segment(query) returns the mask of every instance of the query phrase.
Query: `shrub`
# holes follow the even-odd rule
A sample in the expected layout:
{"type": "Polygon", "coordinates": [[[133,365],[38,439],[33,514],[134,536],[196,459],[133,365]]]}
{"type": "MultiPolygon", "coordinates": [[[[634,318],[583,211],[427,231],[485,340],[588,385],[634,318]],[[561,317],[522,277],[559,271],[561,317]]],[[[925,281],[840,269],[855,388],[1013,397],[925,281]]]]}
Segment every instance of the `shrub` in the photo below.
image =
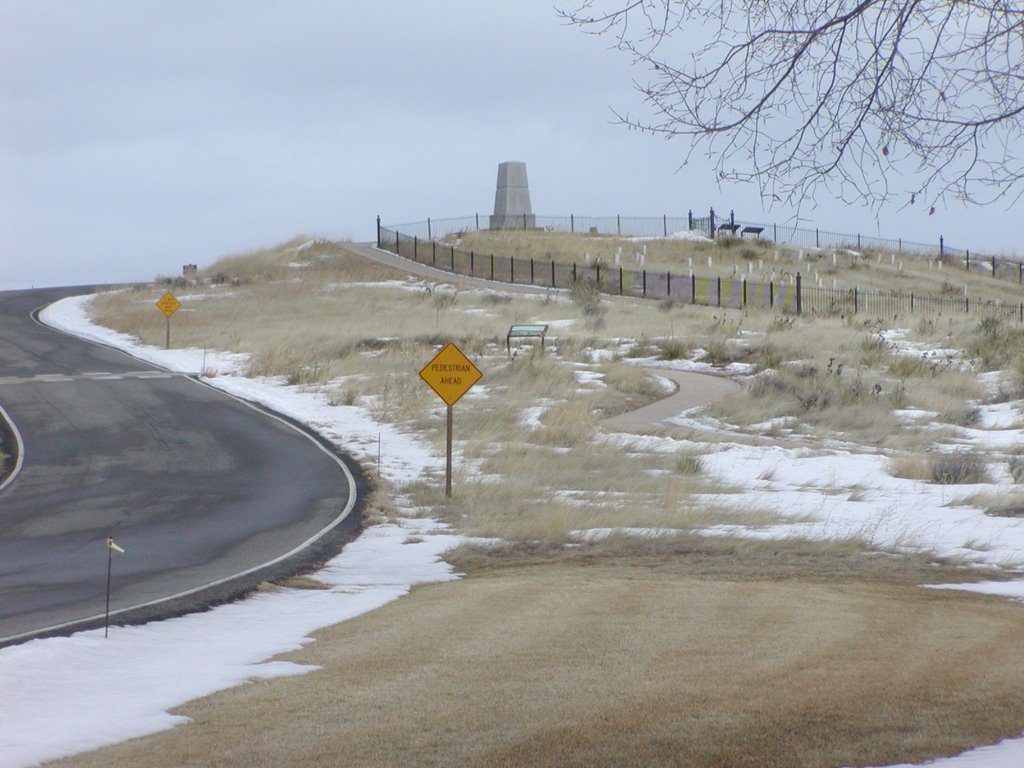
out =
{"type": "Polygon", "coordinates": [[[931,479],[931,471],[928,463],[918,454],[899,456],[890,461],[889,470],[891,475],[898,478],[922,481],[927,481],[931,479]]]}
{"type": "Polygon", "coordinates": [[[928,463],[932,482],[945,485],[950,484],[969,484],[984,483],[989,481],[988,471],[985,462],[978,456],[968,451],[955,451],[955,452],[935,454],[930,457],[928,463]]]}
{"type": "Polygon", "coordinates": [[[596,419],[585,401],[580,399],[574,399],[552,405],[540,418],[543,428],[533,431],[531,438],[534,442],[571,448],[589,443],[596,429],[596,419]]]}
{"type": "Polygon", "coordinates": [[[979,322],[966,347],[968,354],[972,357],[978,359],[985,370],[994,370],[1008,367],[1016,370],[1024,365],[1021,361],[1024,348],[1024,332],[1017,328],[1008,326],[1000,318],[986,317],[979,322]]]}
{"type": "Polygon", "coordinates": [[[922,376],[926,373],[932,372],[932,370],[921,357],[901,356],[897,356],[889,363],[888,370],[891,375],[900,379],[904,379],[922,376]]]}
{"type": "Polygon", "coordinates": [[[600,286],[595,280],[584,278],[576,281],[572,284],[571,293],[571,298],[574,303],[579,306],[584,314],[596,314],[596,309],[600,301],[600,286]]]}
{"type": "Polygon", "coordinates": [[[665,340],[660,340],[657,344],[659,352],[659,359],[664,360],[673,360],[689,358],[692,352],[689,346],[683,341],[676,339],[669,339],[665,340]]]}
{"type": "Polygon", "coordinates": [[[750,355],[758,371],[762,371],[772,369],[776,369],[783,363],[783,352],[769,341],[752,349],[750,355]]]}
{"type": "Polygon", "coordinates": [[[888,357],[889,351],[882,336],[872,335],[862,339],[859,344],[858,347],[861,354],[860,363],[866,366],[874,366],[879,364],[888,357]]]}
{"type": "Polygon", "coordinates": [[[692,476],[699,475],[703,470],[703,460],[701,456],[691,453],[682,453],[675,458],[675,469],[678,474],[685,476],[692,476]]]}
{"type": "Polygon", "coordinates": [[[1017,396],[1024,398],[1024,353],[1016,359],[1017,360],[1013,363],[1011,372],[1013,384],[1015,388],[1017,396]]]}
{"type": "Polygon", "coordinates": [[[705,346],[705,355],[704,360],[712,364],[726,364],[736,361],[740,356],[737,350],[731,347],[726,339],[709,339],[705,346]]]}
{"type": "Polygon", "coordinates": [[[981,410],[979,406],[967,403],[959,403],[941,412],[941,418],[947,423],[963,427],[967,427],[975,425],[981,420],[981,410]]]}
{"type": "Polygon", "coordinates": [[[1014,455],[1009,457],[1008,462],[1008,470],[1014,482],[1019,484],[1024,482],[1024,455],[1014,455]]]}

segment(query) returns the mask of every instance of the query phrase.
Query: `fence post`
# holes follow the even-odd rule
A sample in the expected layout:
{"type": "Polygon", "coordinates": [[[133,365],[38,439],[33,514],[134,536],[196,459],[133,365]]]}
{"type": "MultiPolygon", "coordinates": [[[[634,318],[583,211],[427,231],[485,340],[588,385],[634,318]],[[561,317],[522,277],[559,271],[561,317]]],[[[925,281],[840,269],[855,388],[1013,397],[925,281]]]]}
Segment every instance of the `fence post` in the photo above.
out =
{"type": "Polygon", "coordinates": [[[436,241],[432,241],[432,266],[436,266],[436,241]]]}
{"type": "Polygon", "coordinates": [[[510,283],[515,283],[514,276],[514,257],[510,255],[510,283]]]}
{"type": "Polygon", "coordinates": [[[494,282],[494,255],[493,252],[490,256],[490,280],[494,282]]]}
{"type": "Polygon", "coordinates": [[[778,242],[777,229],[777,224],[773,222],[773,240],[774,242],[778,242]]]}
{"type": "Polygon", "coordinates": [[[574,214],[570,214],[570,233],[574,233],[575,229],[574,228],[574,214]]]}
{"type": "Polygon", "coordinates": [[[818,248],[820,247],[820,240],[819,229],[815,227],[815,247],[818,248]]]}
{"type": "Polygon", "coordinates": [[[619,214],[617,214],[617,235],[621,236],[621,218],[619,214]]]}
{"type": "Polygon", "coordinates": [[[470,256],[470,275],[475,277],[475,252],[471,249],[470,256]]]}
{"type": "Polygon", "coordinates": [[[414,247],[413,260],[418,262],[418,237],[414,235],[414,247]]]}
{"type": "Polygon", "coordinates": [[[710,210],[709,219],[710,217],[710,237],[714,240],[716,227],[715,222],[715,213],[713,207],[710,210]]]}
{"type": "Polygon", "coordinates": [[[451,270],[454,274],[454,246],[451,246],[451,270]]]}
{"type": "Polygon", "coordinates": [[[530,285],[533,285],[535,281],[535,275],[534,260],[531,256],[530,263],[530,285]]]}
{"type": "Polygon", "coordinates": [[[991,257],[992,261],[992,273],[994,279],[997,275],[997,265],[996,258],[994,255],[991,257]]]}
{"type": "Polygon", "coordinates": [[[802,282],[801,273],[797,271],[796,278],[796,314],[799,316],[802,312],[802,282]]]}
{"type": "Polygon", "coordinates": [[[646,271],[644,268],[642,271],[642,296],[646,297],[647,290],[647,286],[646,271]]]}
{"type": "Polygon", "coordinates": [[[666,297],[671,298],[671,273],[669,270],[666,274],[666,282],[667,288],[666,297]]]}
{"type": "Polygon", "coordinates": [[[551,287],[554,288],[556,287],[556,282],[555,263],[552,258],[551,263],[551,287]]]}
{"type": "Polygon", "coordinates": [[[898,238],[898,249],[899,255],[902,255],[902,238],[898,238]]]}
{"type": "Polygon", "coordinates": [[[395,243],[396,241],[395,253],[400,256],[400,234],[396,228],[395,235],[395,243]]]}
{"type": "Polygon", "coordinates": [[[623,295],[623,269],[620,264],[619,271],[619,296],[623,295]]]}
{"type": "Polygon", "coordinates": [[[573,262],[572,265],[572,282],[575,283],[577,282],[577,267],[575,262],[573,262]]]}
{"type": "Polygon", "coordinates": [[[427,219],[428,239],[428,240],[432,239],[432,238],[431,220],[429,216],[427,219]]]}
{"type": "Polygon", "coordinates": [[[857,235],[857,247],[859,251],[861,248],[861,236],[859,232],[857,235]]]}
{"type": "Polygon", "coordinates": [[[693,218],[692,209],[688,209],[688,230],[691,231],[693,230],[693,218]]]}
{"type": "Polygon", "coordinates": [[[667,215],[663,213],[663,236],[667,238],[667,215]]]}
{"type": "Polygon", "coordinates": [[[939,243],[939,251],[940,259],[944,254],[944,237],[940,234],[939,243]]]}
{"type": "Polygon", "coordinates": [[[747,280],[744,276],[742,279],[742,306],[744,309],[747,305],[747,280]]]}
{"type": "Polygon", "coordinates": [[[691,271],[690,275],[691,289],[691,303],[696,303],[696,279],[695,275],[691,271]]]}
{"type": "Polygon", "coordinates": [[[524,232],[527,228],[527,215],[525,212],[523,215],[523,226],[524,232]]]}
{"type": "Polygon", "coordinates": [[[477,212],[475,215],[476,226],[476,230],[479,231],[480,229],[479,219],[479,215],[477,212]]]}
{"type": "MultiPolygon", "coordinates": [[[[732,209],[730,212],[730,226],[734,227],[735,225],[735,219],[734,212],[732,209]]],[[[734,229],[732,234],[736,234],[734,229]]]]}
{"type": "Polygon", "coordinates": [[[376,220],[377,237],[376,241],[377,243],[377,247],[380,248],[381,244],[381,219],[379,215],[377,215],[376,220]]]}
{"type": "Polygon", "coordinates": [[[970,267],[970,257],[969,250],[965,251],[965,259],[966,269],[969,273],[970,267]]]}
{"type": "Polygon", "coordinates": [[[770,308],[774,309],[774,281],[769,281],[769,300],[770,308]]]}
{"type": "Polygon", "coordinates": [[[1019,279],[1019,283],[1024,284],[1024,261],[1018,262],[1019,279]]]}

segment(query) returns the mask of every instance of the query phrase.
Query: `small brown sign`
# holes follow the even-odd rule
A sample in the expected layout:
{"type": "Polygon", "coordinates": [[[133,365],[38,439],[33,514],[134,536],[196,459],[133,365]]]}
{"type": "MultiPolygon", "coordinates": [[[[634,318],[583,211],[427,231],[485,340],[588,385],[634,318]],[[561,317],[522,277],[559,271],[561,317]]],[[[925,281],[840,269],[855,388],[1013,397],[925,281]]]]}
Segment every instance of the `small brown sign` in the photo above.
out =
{"type": "Polygon", "coordinates": [[[165,316],[169,318],[181,307],[181,303],[171,292],[166,292],[155,304],[165,316]]]}
{"type": "Polygon", "coordinates": [[[483,377],[481,372],[454,343],[449,343],[419,372],[420,376],[448,406],[452,406],[473,386],[483,377]]]}

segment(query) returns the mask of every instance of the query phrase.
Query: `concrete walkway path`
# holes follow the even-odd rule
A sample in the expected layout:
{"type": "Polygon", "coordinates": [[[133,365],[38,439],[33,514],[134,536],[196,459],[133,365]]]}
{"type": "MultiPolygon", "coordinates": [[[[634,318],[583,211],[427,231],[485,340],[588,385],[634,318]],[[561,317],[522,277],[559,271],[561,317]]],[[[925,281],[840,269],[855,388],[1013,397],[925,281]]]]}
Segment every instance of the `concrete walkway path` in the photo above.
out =
{"type": "MultiPolygon", "coordinates": [[[[704,406],[724,396],[739,390],[739,385],[730,379],[719,375],[652,367],[645,367],[648,374],[671,380],[677,388],[675,393],[639,409],[607,419],[602,423],[613,431],[650,432],[671,426],[663,422],[692,408],[704,406]]],[[[426,278],[467,285],[484,289],[526,293],[547,293],[553,289],[543,287],[497,282],[456,274],[412,261],[376,247],[371,243],[345,243],[341,246],[354,254],[387,266],[426,278]]]]}
{"type": "Polygon", "coordinates": [[[486,279],[462,275],[413,261],[376,247],[373,243],[337,243],[345,250],[383,265],[404,271],[408,273],[449,283],[456,283],[484,289],[523,293],[542,294],[550,293],[553,289],[547,287],[491,281],[486,279]]]}
{"type": "Polygon", "coordinates": [[[604,420],[603,424],[612,431],[651,432],[665,426],[670,427],[666,421],[690,409],[704,406],[726,395],[739,391],[740,387],[735,381],[718,375],[651,367],[644,367],[648,374],[668,379],[676,384],[676,392],[662,399],[641,408],[604,420]]]}

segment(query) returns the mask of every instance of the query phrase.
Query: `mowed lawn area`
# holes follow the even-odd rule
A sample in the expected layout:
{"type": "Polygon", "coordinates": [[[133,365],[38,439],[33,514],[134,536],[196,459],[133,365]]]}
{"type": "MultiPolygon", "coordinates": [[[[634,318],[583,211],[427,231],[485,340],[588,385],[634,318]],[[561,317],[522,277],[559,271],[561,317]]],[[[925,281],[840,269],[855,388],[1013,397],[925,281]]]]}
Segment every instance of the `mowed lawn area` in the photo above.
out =
{"type": "Polygon", "coordinates": [[[948,754],[1017,734],[1024,717],[1024,609],[1007,601],[917,587],[912,569],[880,579],[866,569],[829,579],[825,562],[795,566],[793,559],[819,560],[812,552],[727,554],[704,574],[689,573],[682,553],[641,556],[627,560],[526,564],[484,569],[459,582],[427,586],[375,612],[316,633],[316,643],[280,658],[321,667],[303,676],[254,683],[214,695],[178,709],[194,722],[166,732],[55,763],[60,766],[107,767],[261,766],[546,765],[813,766],[878,765],[948,754]]]}

